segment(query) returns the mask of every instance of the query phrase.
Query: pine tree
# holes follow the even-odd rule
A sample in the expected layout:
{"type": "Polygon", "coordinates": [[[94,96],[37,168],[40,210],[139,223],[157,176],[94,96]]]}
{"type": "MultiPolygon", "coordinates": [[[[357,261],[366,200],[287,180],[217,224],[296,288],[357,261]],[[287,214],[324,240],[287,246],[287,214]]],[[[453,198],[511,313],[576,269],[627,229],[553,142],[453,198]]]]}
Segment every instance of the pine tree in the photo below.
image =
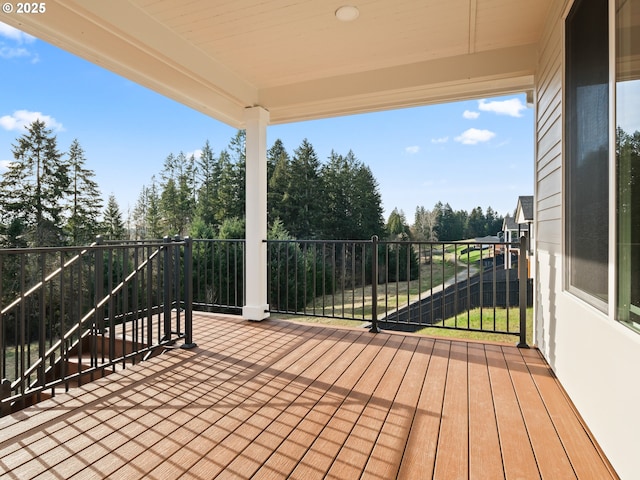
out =
{"type": "Polygon", "coordinates": [[[410,229],[407,223],[406,217],[403,211],[396,208],[395,207],[389,216],[387,223],[386,229],[390,240],[396,240],[404,236],[404,237],[408,238],[410,229]]]}
{"type": "Polygon", "coordinates": [[[103,230],[105,237],[109,240],[120,240],[125,239],[125,230],[121,212],[115,196],[111,194],[108,199],[107,205],[103,215],[103,230]]]}
{"type": "Polygon", "coordinates": [[[320,173],[323,186],[323,193],[322,226],[321,237],[329,239],[361,239],[354,231],[352,196],[355,177],[354,165],[346,158],[332,150],[328,161],[321,169],[320,173]]]}
{"type": "Polygon", "coordinates": [[[236,188],[235,181],[236,176],[234,170],[234,166],[230,158],[229,153],[225,150],[221,150],[218,161],[220,170],[220,174],[216,196],[215,222],[218,226],[222,224],[226,218],[238,218],[237,214],[238,210],[237,205],[234,204],[236,200],[236,192],[233,190],[236,188]]]}
{"type": "Polygon", "coordinates": [[[461,240],[465,237],[465,232],[468,216],[465,211],[460,211],[454,212],[452,208],[448,203],[444,205],[439,201],[434,208],[438,210],[439,212],[436,231],[439,241],[456,241],[461,240]]]}
{"type": "Polygon", "coordinates": [[[228,208],[227,218],[243,218],[245,215],[246,193],[246,134],[245,130],[239,130],[230,142],[227,150],[229,154],[232,166],[230,177],[232,186],[233,199],[228,208]]]}
{"type": "Polygon", "coordinates": [[[63,244],[63,212],[65,207],[64,200],[68,192],[69,184],[68,167],[57,147],[57,139],[41,120],[36,120],[27,127],[27,132],[17,140],[17,144],[13,146],[14,161],[10,164],[0,183],[0,206],[7,217],[5,221],[10,222],[15,218],[20,218],[28,232],[29,243],[35,246],[50,246],[63,244]]]}
{"type": "Polygon", "coordinates": [[[412,229],[414,239],[421,241],[431,241],[429,242],[437,241],[436,229],[438,217],[438,212],[435,208],[431,210],[427,210],[424,206],[418,206],[416,210],[414,222],[412,229]]]}
{"type": "Polygon", "coordinates": [[[199,160],[197,163],[197,176],[199,184],[195,217],[206,226],[216,226],[216,200],[220,175],[220,166],[217,158],[215,156],[207,139],[204,146],[199,160]]]}
{"type": "Polygon", "coordinates": [[[275,225],[276,221],[287,217],[283,200],[285,196],[289,182],[289,176],[290,158],[281,140],[277,139],[273,146],[267,151],[268,173],[268,221],[270,225],[275,225]]]}
{"type": "Polygon", "coordinates": [[[352,216],[352,220],[355,228],[354,237],[367,239],[374,235],[376,235],[382,238],[384,234],[384,223],[382,201],[378,183],[369,167],[360,163],[355,173],[352,193],[353,197],[352,202],[353,207],[352,216]]]}
{"type": "Polygon", "coordinates": [[[153,176],[151,184],[147,190],[146,199],[147,203],[146,216],[147,238],[160,239],[166,235],[166,231],[163,229],[160,205],[160,199],[159,188],[155,176],[153,176]]]}
{"type": "Polygon", "coordinates": [[[484,214],[482,208],[479,206],[472,210],[469,216],[466,237],[471,238],[477,238],[482,237],[486,235],[486,223],[484,214]]]}
{"type": "Polygon", "coordinates": [[[86,160],[84,152],[78,141],[74,139],[69,150],[70,199],[70,215],[66,225],[72,242],[75,245],[93,241],[100,228],[98,220],[102,207],[102,200],[97,183],[92,179],[96,176],[93,171],[86,169],[84,165],[86,160]]]}
{"type": "Polygon", "coordinates": [[[167,230],[170,235],[184,235],[188,230],[195,213],[195,158],[192,156],[188,158],[181,152],[176,156],[170,154],[165,161],[164,168],[161,174],[163,180],[160,206],[167,230]]]}
{"type": "Polygon", "coordinates": [[[416,252],[409,243],[410,237],[410,229],[407,223],[404,212],[395,208],[390,215],[387,224],[387,231],[389,236],[389,240],[401,243],[394,243],[386,245],[386,251],[380,252],[387,263],[384,269],[386,273],[388,281],[398,281],[411,280],[417,278],[419,273],[419,260],[416,252]]]}
{"type": "Polygon", "coordinates": [[[323,189],[322,234],[323,238],[340,239],[368,239],[375,235],[382,235],[384,228],[381,199],[377,183],[370,169],[356,158],[353,152],[349,151],[346,156],[339,155],[332,151],[328,163],[321,168],[321,176],[323,189]]]}
{"type": "Polygon", "coordinates": [[[319,173],[320,164],[312,145],[305,138],[301,145],[294,152],[294,156],[290,165],[290,173],[287,191],[283,200],[284,211],[286,212],[286,218],[281,218],[284,224],[294,238],[303,239],[314,239],[321,233],[319,227],[322,211],[322,193],[320,188],[319,173]]]}

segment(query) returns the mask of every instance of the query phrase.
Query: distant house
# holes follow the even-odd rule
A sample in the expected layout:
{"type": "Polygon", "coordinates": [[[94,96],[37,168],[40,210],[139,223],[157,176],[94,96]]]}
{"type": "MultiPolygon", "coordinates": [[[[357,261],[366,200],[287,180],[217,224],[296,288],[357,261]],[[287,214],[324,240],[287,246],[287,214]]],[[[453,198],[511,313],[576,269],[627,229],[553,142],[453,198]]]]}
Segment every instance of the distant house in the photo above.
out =
{"type": "MultiPolygon", "coordinates": [[[[533,230],[532,225],[534,220],[533,209],[534,205],[533,196],[519,196],[514,218],[509,215],[504,217],[502,232],[504,242],[516,242],[523,235],[527,235],[529,240],[528,251],[530,256],[533,251],[531,248],[533,237],[533,230]]],[[[508,255],[505,264],[506,269],[512,268],[513,259],[518,255],[518,247],[509,247],[510,255],[508,255]]]]}
{"type": "Polygon", "coordinates": [[[519,232],[519,236],[526,232],[529,240],[528,249],[529,256],[533,254],[533,249],[530,247],[533,245],[534,235],[532,226],[534,219],[534,196],[520,196],[517,203],[515,222],[520,226],[527,226],[519,232]]]}

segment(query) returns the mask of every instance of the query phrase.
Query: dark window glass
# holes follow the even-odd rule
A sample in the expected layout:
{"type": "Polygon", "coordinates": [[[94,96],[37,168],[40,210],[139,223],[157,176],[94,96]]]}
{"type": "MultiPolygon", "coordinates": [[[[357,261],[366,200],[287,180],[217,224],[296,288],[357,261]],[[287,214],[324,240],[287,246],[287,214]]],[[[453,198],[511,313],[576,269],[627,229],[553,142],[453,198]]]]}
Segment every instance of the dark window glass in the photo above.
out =
{"type": "Polygon", "coordinates": [[[607,0],[578,0],[574,4],[566,21],[566,173],[566,224],[567,277],[570,290],[582,293],[587,300],[597,299],[596,304],[605,309],[608,293],[608,228],[609,206],[608,197],[609,187],[608,164],[609,137],[608,46],[608,13],[607,0]]]}

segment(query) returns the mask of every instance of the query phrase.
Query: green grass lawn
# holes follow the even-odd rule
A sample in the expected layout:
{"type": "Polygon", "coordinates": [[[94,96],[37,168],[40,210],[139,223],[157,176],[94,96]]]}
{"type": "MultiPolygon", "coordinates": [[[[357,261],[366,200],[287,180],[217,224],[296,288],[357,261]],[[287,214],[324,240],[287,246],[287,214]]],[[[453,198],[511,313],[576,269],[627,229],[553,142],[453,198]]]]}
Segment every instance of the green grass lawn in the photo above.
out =
{"type": "MultiPolygon", "coordinates": [[[[511,343],[518,343],[519,337],[513,335],[471,331],[463,329],[493,328],[494,318],[494,310],[487,308],[482,309],[482,320],[479,308],[469,311],[469,316],[465,313],[444,320],[444,327],[457,327],[464,330],[454,330],[445,328],[427,327],[416,332],[424,335],[452,338],[469,339],[485,341],[493,341],[511,343]]],[[[517,332],[519,331],[519,307],[508,308],[508,323],[507,319],[507,309],[501,308],[496,309],[495,316],[495,330],[517,332]]],[[[528,307],[527,312],[527,341],[528,345],[533,345],[533,307],[528,307]]]]}
{"type": "MultiPolygon", "coordinates": [[[[464,265],[455,265],[449,262],[443,262],[433,257],[430,263],[421,263],[419,280],[403,281],[380,284],[377,286],[378,308],[379,315],[386,311],[393,311],[419,299],[427,297],[430,293],[431,288],[441,285],[445,280],[455,275],[456,271],[466,270],[464,265]]],[[[319,315],[323,314],[323,307],[327,314],[338,314],[346,317],[371,318],[372,306],[372,287],[369,285],[345,291],[338,291],[334,294],[318,297],[307,305],[307,311],[319,315]]]]}
{"type": "MultiPolygon", "coordinates": [[[[456,330],[448,328],[427,327],[415,332],[418,334],[435,337],[454,339],[463,339],[513,344],[518,343],[519,337],[514,335],[464,330],[456,330]]],[[[327,325],[357,327],[370,324],[368,321],[356,320],[332,319],[324,317],[315,317],[292,315],[282,315],[276,314],[273,318],[327,325]]],[[[509,331],[519,331],[519,308],[509,308],[509,329],[507,329],[507,318],[506,309],[496,309],[496,330],[509,331]]],[[[480,318],[480,309],[475,309],[469,312],[469,324],[465,313],[455,317],[445,320],[445,326],[453,327],[457,324],[458,328],[464,329],[469,328],[479,329],[481,325],[480,318]]],[[[527,345],[533,345],[533,310],[530,306],[527,310],[527,345]]],[[[483,309],[483,326],[493,328],[493,309],[483,309]]]]}

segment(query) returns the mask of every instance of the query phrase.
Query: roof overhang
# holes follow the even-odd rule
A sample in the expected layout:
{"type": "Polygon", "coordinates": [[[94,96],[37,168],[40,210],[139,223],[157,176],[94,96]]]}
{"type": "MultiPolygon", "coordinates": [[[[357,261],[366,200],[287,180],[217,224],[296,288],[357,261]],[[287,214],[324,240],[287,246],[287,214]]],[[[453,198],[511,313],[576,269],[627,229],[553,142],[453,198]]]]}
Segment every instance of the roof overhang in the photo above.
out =
{"type": "Polygon", "coordinates": [[[246,108],[260,105],[269,111],[272,124],[483,97],[533,90],[537,61],[537,47],[551,0],[524,1],[502,0],[411,0],[399,3],[391,0],[354,2],[362,14],[352,25],[339,22],[332,15],[341,2],[312,2],[304,0],[236,0],[229,2],[158,0],[61,0],[47,3],[45,15],[3,15],[2,21],[232,126],[243,128],[246,108]]]}

